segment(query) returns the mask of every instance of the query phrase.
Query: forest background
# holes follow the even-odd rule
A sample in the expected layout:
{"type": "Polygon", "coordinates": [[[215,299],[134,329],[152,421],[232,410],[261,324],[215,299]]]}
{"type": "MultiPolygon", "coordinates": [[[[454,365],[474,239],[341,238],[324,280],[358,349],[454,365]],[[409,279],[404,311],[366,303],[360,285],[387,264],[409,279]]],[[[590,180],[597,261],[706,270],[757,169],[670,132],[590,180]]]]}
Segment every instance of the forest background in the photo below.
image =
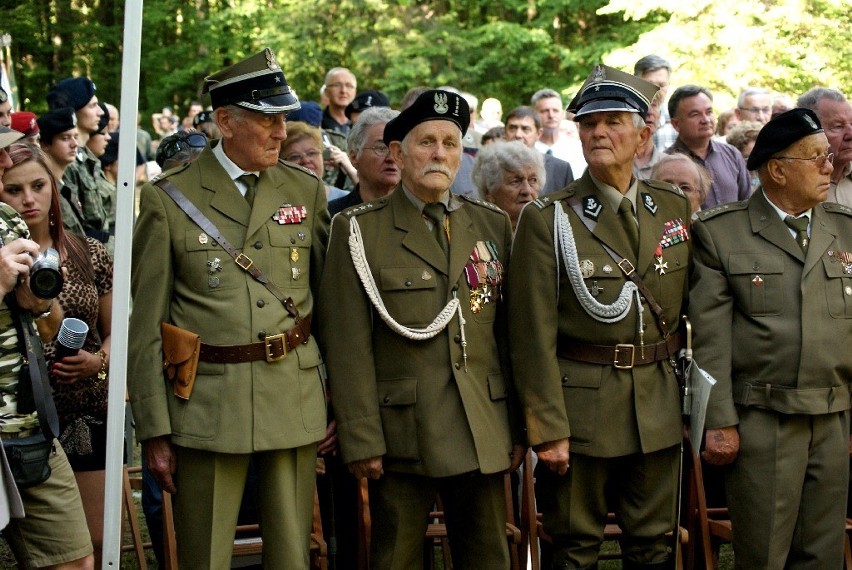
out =
{"type": "MultiPolygon", "coordinates": [[[[631,72],[637,58],[655,52],[673,63],[673,86],[695,83],[709,87],[715,95],[717,112],[732,106],[741,88],[752,85],[795,96],[816,85],[831,86],[852,96],[852,0],[432,0],[145,0],[139,110],[144,118],[168,105],[182,113],[192,99],[209,103],[201,94],[204,76],[267,46],[274,50],[289,82],[303,100],[317,100],[326,70],[336,66],[349,67],[358,77],[358,90],[377,89],[386,92],[395,106],[410,87],[450,85],[484,98],[497,97],[505,110],[528,102],[531,94],[544,86],[559,90],[567,103],[592,67],[599,61],[631,72]]],[[[0,33],[12,36],[7,53],[12,63],[21,108],[40,113],[46,110],[45,94],[54,83],[67,76],[86,75],[96,81],[100,100],[120,104],[124,0],[0,0],[0,33]]]]}

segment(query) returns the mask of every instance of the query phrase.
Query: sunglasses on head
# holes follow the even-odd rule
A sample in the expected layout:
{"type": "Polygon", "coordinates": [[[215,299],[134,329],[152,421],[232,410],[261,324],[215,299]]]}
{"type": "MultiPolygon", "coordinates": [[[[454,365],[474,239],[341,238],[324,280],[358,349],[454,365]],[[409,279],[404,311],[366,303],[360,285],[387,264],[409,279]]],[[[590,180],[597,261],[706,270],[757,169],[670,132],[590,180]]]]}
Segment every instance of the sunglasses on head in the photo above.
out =
{"type": "Polygon", "coordinates": [[[161,143],[160,151],[164,161],[170,159],[178,153],[193,148],[199,149],[205,147],[207,143],[206,136],[200,132],[193,132],[182,138],[177,138],[161,143]]]}

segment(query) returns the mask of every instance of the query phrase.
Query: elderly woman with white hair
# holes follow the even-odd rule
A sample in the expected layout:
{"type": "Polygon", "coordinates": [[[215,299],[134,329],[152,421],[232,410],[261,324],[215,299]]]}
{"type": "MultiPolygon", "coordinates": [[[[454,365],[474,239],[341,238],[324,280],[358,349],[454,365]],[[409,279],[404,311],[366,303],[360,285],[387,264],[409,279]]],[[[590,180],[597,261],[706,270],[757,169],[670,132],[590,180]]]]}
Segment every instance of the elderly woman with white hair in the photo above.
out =
{"type": "Polygon", "coordinates": [[[514,230],[521,211],[526,204],[536,199],[545,183],[545,172],[543,155],[535,149],[527,147],[519,141],[493,143],[481,149],[478,154],[473,168],[472,177],[481,198],[496,205],[509,215],[514,230]]]}

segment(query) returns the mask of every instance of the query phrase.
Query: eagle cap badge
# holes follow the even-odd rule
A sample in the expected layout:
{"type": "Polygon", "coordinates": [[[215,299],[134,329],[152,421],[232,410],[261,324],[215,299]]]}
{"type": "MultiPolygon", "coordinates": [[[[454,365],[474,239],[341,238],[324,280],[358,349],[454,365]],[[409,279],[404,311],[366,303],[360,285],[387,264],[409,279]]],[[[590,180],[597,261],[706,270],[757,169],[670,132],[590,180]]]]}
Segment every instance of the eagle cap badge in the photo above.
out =
{"type": "Polygon", "coordinates": [[[449,108],[447,104],[447,95],[444,93],[436,93],[434,97],[435,103],[434,108],[435,112],[440,114],[444,114],[448,112],[449,108]]]}

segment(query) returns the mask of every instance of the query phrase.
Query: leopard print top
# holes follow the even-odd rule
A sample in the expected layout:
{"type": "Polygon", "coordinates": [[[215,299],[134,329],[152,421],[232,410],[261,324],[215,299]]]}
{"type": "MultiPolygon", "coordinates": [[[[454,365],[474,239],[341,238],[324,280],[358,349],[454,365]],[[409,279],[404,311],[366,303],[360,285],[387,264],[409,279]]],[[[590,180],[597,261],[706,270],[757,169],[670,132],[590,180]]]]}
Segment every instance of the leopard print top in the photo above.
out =
{"type": "MultiPolygon", "coordinates": [[[[59,384],[51,377],[55,403],[60,423],[60,441],[69,455],[88,455],[93,453],[90,427],[106,424],[108,400],[108,379],[101,380],[95,375],[79,380],[72,384],[59,384]]],[[[68,263],[64,263],[68,273],[64,286],[57,299],[64,310],[65,318],[72,317],[85,321],[90,329],[82,349],[95,354],[102,346],[98,326],[100,297],[111,292],[113,285],[113,265],[108,250],[98,241],[87,236],[86,240],[95,274],[94,282],[84,282],[81,270],[68,263]]],[[[45,345],[45,355],[50,371],[54,361],[56,340],[45,345]]]]}

